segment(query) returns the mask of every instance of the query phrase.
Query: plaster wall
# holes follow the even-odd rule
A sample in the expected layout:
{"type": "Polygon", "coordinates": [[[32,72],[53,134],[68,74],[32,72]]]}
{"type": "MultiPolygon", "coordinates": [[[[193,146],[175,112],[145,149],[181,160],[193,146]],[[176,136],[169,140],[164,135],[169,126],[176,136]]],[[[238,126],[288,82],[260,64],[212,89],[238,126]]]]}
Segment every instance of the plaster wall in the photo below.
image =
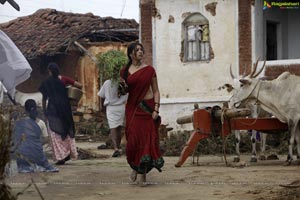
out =
{"type": "Polygon", "coordinates": [[[255,4],[255,7],[252,8],[252,28],[253,32],[252,43],[252,60],[255,61],[256,61],[258,57],[262,60],[265,60],[265,47],[266,49],[264,42],[264,23],[263,8],[263,4],[262,0],[258,0],[255,4]]]}
{"type": "Polygon", "coordinates": [[[300,14],[299,10],[296,9],[294,10],[289,11],[288,20],[288,25],[289,29],[288,34],[289,41],[288,42],[288,58],[291,59],[300,59],[300,39],[299,35],[300,31],[300,23],[299,18],[300,20],[300,14]]]}
{"type": "Polygon", "coordinates": [[[225,90],[219,90],[218,88],[226,83],[232,82],[229,69],[231,64],[235,73],[237,74],[237,45],[237,1],[233,0],[224,1],[220,0],[210,1],[212,0],[191,0],[187,1],[177,0],[157,0],[155,4],[161,17],[153,19],[153,49],[155,57],[153,59],[156,66],[161,96],[161,114],[165,123],[169,124],[173,127],[177,127],[176,121],[176,117],[192,114],[193,104],[197,102],[200,106],[216,105],[228,100],[230,96],[225,90]],[[185,63],[180,60],[181,46],[183,38],[182,33],[182,23],[189,13],[199,12],[209,20],[211,46],[215,56],[208,62],[187,62],[185,63]],[[216,14],[214,17],[211,12],[205,10],[206,5],[216,1],[216,14]],[[169,16],[174,17],[174,23],[168,22],[169,16]]]}

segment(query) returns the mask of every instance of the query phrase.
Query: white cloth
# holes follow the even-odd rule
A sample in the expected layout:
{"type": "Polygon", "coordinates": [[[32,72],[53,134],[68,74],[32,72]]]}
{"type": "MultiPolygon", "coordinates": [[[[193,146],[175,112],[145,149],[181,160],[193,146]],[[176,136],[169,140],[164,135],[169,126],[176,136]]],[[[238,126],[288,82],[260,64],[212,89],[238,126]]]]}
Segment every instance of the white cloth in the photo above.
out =
{"type": "Polygon", "coordinates": [[[48,138],[48,136],[47,127],[44,121],[40,119],[37,118],[36,121],[40,128],[42,132],[42,139],[45,140],[43,139],[48,138]]]}
{"type": "Polygon", "coordinates": [[[115,128],[119,127],[117,126],[122,126],[124,125],[125,111],[125,104],[121,104],[123,105],[109,106],[106,107],[106,112],[108,124],[110,129],[115,128]]]}
{"type": "Polygon", "coordinates": [[[0,30],[0,81],[2,82],[9,94],[13,97],[15,93],[15,87],[19,84],[23,82],[30,77],[30,74],[32,70],[28,62],[21,52],[13,42],[4,32],[0,30]]]}
{"type": "Polygon", "coordinates": [[[2,84],[0,81],[0,105],[3,101],[4,95],[4,89],[2,84]]]}
{"type": "Polygon", "coordinates": [[[105,99],[104,104],[104,106],[112,106],[125,104],[127,100],[128,94],[118,97],[118,84],[113,84],[111,80],[106,80],[98,93],[98,97],[99,96],[105,99]]]}
{"type": "Polygon", "coordinates": [[[106,106],[106,112],[109,128],[115,128],[119,126],[123,126],[124,125],[125,111],[125,104],[127,100],[128,95],[123,95],[119,97],[118,96],[118,86],[117,84],[113,84],[111,80],[106,80],[98,93],[99,96],[105,99],[104,102],[104,106],[106,106]]]}

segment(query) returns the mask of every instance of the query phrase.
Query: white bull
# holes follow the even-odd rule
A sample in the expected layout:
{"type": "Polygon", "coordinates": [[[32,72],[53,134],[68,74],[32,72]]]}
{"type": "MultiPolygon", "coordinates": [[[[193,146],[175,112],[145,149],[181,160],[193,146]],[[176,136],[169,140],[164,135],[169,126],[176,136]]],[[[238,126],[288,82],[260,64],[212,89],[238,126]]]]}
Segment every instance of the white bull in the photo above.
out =
{"type": "MultiPolygon", "coordinates": [[[[268,117],[271,115],[265,111],[253,101],[248,100],[250,101],[243,102],[245,103],[239,107],[243,107],[248,108],[251,110],[251,117],[255,118],[260,117],[260,118],[264,117],[268,117]]],[[[256,149],[257,137],[257,133],[259,133],[255,130],[251,130],[251,144],[252,148],[251,155],[251,162],[257,162],[257,153],[256,149]]],[[[230,67],[230,74],[233,81],[233,85],[229,84],[225,84],[224,87],[226,87],[228,92],[232,92],[235,95],[240,87],[240,84],[239,79],[234,76],[232,72],[231,65],[230,67]]],[[[233,132],[235,135],[235,140],[236,154],[234,158],[234,162],[239,162],[240,160],[240,138],[241,140],[240,131],[238,130],[234,130],[233,132]]],[[[260,148],[263,159],[265,156],[265,149],[267,134],[263,133],[260,133],[261,139],[261,144],[260,148]]],[[[258,76],[260,72],[259,71],[256,75],[252,74],[251,76],[258,76]]],[[[259,61],[257,61],[254,67],[255,68],[257,68],[258,62],[259,61]]]]}
{"type": "MultiPolygon", "coordinates": [[[[292,163],[293,157],[293,146],[296,139],[297,145],[298,157],[300,157],[300,148],[299,129],[300,111],[300,107],[298,102],[300,97],[300,77],[293,75],[292,76],[289,72],[285,72],[276,79],[271,81],[266,81],[258,79],[254,76],[255,68],[250,76],[238,80],[242,83],[240,88],[237,91],[232,97],[229,103],[235,107],[236,107],[249,100],[254,100],[266,111],[271,113],[282,122],[287,123],[289,130],[291,136],[289,142],[289,150],[287,160],[288,164],[292,163]]],[[[258,75],[262,70],[256,74],[258,75]]]]}

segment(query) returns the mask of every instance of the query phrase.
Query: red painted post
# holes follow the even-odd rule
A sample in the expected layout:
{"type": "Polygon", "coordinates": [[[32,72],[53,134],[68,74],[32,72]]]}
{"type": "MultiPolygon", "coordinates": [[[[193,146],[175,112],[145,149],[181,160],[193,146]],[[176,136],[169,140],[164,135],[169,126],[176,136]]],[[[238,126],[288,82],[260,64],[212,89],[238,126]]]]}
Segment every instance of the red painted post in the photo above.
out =
{"type": "Polygon", "coordinates": [[[181,167],[181,166],[185,161],[193,152],[196,146],[200,140],[208,137],[210,135],[206,134],[203,134],[199,132],[195,131],[193,131],[189,139],[183,149],[179,158],[179,160],[175,165],[175,167],[181,167]]]}

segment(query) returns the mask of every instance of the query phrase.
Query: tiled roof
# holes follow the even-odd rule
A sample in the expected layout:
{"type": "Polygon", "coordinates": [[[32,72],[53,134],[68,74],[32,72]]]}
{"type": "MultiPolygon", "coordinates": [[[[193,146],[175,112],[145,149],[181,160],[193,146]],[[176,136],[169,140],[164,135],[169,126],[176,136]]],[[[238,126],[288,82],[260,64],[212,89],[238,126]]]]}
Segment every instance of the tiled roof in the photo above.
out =
{"type": "Polygon", "coordinates": [[[48,56],[67,51],[73,42],[82,39],[93,42],[110,41],[132,41],[138,39],[138,23],[133,19],[118,19],[110,17],[102,17],[96,16],[90,13],[84,14],[77,14],[58,11],[54,9],[41,9],[31,15],[15,19],[6,23],[0,24],[0,29],[6,33],[16,44],[25,56],[30,59],[43,55],[48,55],[48,56]]]}

